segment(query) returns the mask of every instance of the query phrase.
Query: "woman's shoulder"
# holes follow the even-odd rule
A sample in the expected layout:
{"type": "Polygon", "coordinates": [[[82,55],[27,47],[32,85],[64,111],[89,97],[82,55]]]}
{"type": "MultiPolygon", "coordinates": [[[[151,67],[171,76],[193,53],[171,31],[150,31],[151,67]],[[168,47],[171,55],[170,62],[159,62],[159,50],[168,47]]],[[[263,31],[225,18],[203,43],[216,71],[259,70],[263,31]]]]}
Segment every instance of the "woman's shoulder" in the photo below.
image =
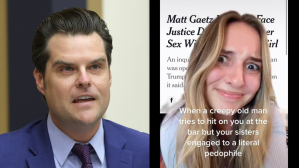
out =
{"type": "Polygon", "coordinates": [[[165,163],[166,167],[175,167],[175,160],[176,142],[177,130],[179,125],[179,121],[182,116],[182,112],[181,114],[179,108],[184,108],[185,103],[186,102],[182,100],[177,103],[170,108],[165,116],[161,125],[160,132],[160,147],[163,159],[165,163]]]}
{"type": "Polygon", "coordinates": [[[182,112],[181,114],[179,108],[184,108],[185,102],[183,99],[175,104],[169,109],[164,118],[161,125],[161,131],[169,131],[169,129],[174,130],[176,130],[180,120],[182,116],[182,112]]]}
{"type": "Polygon", "coordinates": [[[285,135],[286,133],[286,126],[287,124],[282,113],[280,108],[279,108],[275,102],[271,102],[270,107],[270,111],[272,122],[272,128],[273,134],[281,134],[285,135]]]}
{"type": "Polygon", "coordinates": [[[284,120],[281,112],[276,103],[272,102],[271,103],[270,108],[270,112],[272,120],[272,135],[271,135],[269,147],[267,155],[265,159],[265,168],[288,167],[288,155],[286,129],[286,124],[284,120]]]}

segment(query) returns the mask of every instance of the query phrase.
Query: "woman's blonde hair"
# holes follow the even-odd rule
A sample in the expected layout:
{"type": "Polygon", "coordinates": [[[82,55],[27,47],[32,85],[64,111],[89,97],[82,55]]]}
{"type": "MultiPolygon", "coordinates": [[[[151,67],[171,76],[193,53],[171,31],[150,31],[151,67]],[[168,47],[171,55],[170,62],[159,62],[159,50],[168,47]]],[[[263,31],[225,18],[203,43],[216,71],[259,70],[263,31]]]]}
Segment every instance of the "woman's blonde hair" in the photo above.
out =
{"type": "MultiPolygon", "coordinates": [[[[249,141],[255,141],[259,140],[259,146],[240,146],[236,147],[237,151],[242,153],[242,156],[235,156],[230,161],[230,166],[241,168],[259,168],[263,167],[263,162],[266,155],[269,144],[269,140],[271,133],[270,105],[271,101],[275,102],[275,97],[271,79],[271,74],[270,57],[266,32],[265,29],[258,19],[252,15],[248,14],[241,15],[234,11],[229,11],[217,17],[205,28],[204,32],[197,41],[193,49],[189,60],[188,69],[186,74],[184,92],[185,104],[185,108],[192,109],[209,109],[209,105],[206,99],[205,94],[206,90],[205,83],[207,76],[216,63],[223,47],[226,31],[229,24],[235,22],[242,22],[247,24],[256,30],[260,37],[262,66],[260,87],[253,99],[245,106],[251,109],[266,109],[268,113],[260,114],[255,113],[241,114],[237,114],[239,119],[247,120],[248,119],[256,119],[267,120],[268,124],[242,124],[237,129],[250,130],[259,130],[259,135],[240,135],[237,138],[249,141]]],[[[215,135],[187,135],[188,130],[211,130],[213,127],[207,124],[192,124],[186,125],[180,124],[178,128],[176,150],[177,167],[184,165],[189,168],[216,168],[222,166],[223,162],[223,157],[205,157],[203,152],[212,151],[220,151],[219,147],[212,146],[208,148],[205,146],[197,147],[194,145],[187,145],[186,142],[191,141],[214,141],[218,139],[215,135]]],[[[185,113],[181,119],[193,120],[197,121],[198,119],[207,121],[212,118],[212,114],[189,114],[185,113]]]]}

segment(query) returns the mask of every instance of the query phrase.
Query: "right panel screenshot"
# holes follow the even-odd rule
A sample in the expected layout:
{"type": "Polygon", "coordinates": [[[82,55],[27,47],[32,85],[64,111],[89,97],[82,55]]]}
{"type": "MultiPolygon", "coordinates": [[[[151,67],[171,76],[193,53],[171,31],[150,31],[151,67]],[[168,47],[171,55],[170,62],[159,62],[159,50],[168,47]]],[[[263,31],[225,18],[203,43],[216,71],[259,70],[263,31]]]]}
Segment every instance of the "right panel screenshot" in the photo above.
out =
{"type": "Polygon", "coordinates": [[[190,0],[186,1],[178,0],[160,0],[160,7],[160,156],[160,163],[161,167],[173,168],[177,167],[194,168],[255,168],[259,167],[272,168],[288,168],[288,51],[288,9],[286,0],[273,1],[267,0],[263,1],[251,0],[242,1],[232,0],[225,1],[215,0],[208,1],[190,0]]]}

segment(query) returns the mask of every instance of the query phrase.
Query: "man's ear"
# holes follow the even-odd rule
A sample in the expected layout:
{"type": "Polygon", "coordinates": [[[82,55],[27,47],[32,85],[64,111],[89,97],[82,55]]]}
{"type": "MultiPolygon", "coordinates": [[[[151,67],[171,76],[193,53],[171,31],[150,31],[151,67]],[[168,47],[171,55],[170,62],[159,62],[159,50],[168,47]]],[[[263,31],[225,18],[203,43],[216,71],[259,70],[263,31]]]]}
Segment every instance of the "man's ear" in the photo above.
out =
{"type": "Polygon", "coordinates": [[[33,73],[36,83],[37,88],[44,96],[44,82],[43,75],[35,68],[33,73]]]}
{"type": "Polygon", "coordinates": [[[112,78],[111,69],[109,67],[109,78],[110,88],[112,84],[112,78]]]}

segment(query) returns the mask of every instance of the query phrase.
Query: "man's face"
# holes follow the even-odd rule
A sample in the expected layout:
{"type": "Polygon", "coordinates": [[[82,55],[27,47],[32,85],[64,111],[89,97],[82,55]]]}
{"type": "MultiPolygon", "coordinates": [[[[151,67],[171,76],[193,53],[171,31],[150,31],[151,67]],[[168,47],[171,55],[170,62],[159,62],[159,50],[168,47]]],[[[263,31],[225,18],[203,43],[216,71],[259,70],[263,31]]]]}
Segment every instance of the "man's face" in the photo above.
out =
{"type": "Polygon", "coordinates": [[[44,79],[40,73],[35,69],[34,74],[36,80],[37,86],[40,92],[45,95],[51,116],[55,124],[61,125],[99,124],[101,118],[107,109],[110,99],[111,76],[107,58],[105,51],[103,40],[96,32],[90,35],[81,35],[69,36],[61,34],[56,34],[49,39],[48,46],[50,57],[46,65],[46,69],[44,79]]]}
{"type": "Polygon", "coordinates": [[[233,109],[237,110],[243,107],[253,99],[260,86],[262,65],[260,43],[260,38],[258,32],[245,23],[237,22],[238,23],[233,23],[228,26],[227,32],[224,45],[220,56],[217,63],[208,76],[206,81],[208,102],[213,109],[233,109]]]}

